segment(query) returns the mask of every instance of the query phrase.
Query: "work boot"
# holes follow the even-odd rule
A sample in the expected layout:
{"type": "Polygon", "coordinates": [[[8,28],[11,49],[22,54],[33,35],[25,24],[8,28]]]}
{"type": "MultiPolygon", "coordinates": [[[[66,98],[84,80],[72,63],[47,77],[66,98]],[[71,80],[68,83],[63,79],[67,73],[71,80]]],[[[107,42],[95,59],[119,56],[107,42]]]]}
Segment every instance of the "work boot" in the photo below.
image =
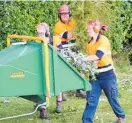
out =
{"type": "Polygon", "coordinates": [[[68,100],[65,93],[62,93],[62,101],[67,101],[68,100]]]}
{"type": "Polygon", "coordinates": [[[40,118],[43,119],[50,119],[48,114],[46,110],[47,109],[41,109],[40,112],[40,118]]]}
{"type": "Polygon", "coordinates": [[[85,92],[81,90],[78,91],[77,89],[76,93],[76,97],[86,98],[86,92],[85,92]]]}
{"type": "Polygon", "coordinates": [[[56,110],[57,113],[61,113],[62,109],[62,101],[57,101],[57,105],[56,110]]]}
{"type": "Polygon", "coordinates": [[[126,123],[125,120],[125,118],[123,118],[119,117],[116,123],[126,123]]]}

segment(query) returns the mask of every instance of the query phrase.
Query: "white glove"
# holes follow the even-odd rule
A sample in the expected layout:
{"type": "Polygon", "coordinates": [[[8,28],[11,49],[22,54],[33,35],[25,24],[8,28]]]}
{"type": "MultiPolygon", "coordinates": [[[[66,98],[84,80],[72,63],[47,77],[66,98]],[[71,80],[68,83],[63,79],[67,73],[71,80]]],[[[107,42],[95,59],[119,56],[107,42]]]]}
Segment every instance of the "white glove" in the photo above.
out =
{"type": "Polygon", "coordinates": [[[81,66],[81,65],[83,62],[82,58],[78,58],[76,61],[76,66],[81,66]]]}
{"type": "Polygon", "coordinates": [[[74,32],[68,32],[68,37],[67,37],[69,41],[71,40],[75,40],[75,36],[74,32]]]}
{"type": "Polygon", "coordinates": [[[81,57],[77,59],[76,64],[78,66],[82,66],[84,62],[88,61],[88,58],[86,57],[81,57]]]}
{"type": "Polygon", "coordinates": [[[83,61],[85,62],[88,61],[88,57],[83,57],[82,60],[83,61]]]}

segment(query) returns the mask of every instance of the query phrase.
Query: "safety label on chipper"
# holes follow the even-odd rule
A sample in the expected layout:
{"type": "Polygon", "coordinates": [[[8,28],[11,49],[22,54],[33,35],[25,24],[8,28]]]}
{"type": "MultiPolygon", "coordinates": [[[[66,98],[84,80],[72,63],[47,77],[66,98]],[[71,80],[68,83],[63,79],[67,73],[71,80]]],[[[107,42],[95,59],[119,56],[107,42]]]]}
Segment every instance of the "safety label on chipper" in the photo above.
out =
{"type": "Polygon", "coordinates": [[[24,72],[12,72],[11,74],[11,78],[24,78],[25,75],[24,72]]]}

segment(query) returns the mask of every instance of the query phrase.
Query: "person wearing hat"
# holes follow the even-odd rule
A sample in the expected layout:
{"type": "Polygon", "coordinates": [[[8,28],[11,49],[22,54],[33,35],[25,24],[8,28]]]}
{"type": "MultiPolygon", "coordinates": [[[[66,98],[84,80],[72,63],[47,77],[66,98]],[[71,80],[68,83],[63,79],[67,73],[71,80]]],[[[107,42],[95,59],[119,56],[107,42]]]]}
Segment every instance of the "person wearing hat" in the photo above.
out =
{"type": "Polygon", "coordinates": [[[118,93],[117,82],[112,60],[111,53],[111,48],[110,43],[107,37],[101,34],[101,31],[107,31],[108,27],[106,25],[100,24],[102,23],[98,20],[92,20],[94,21],[89,21],[87,25],[87,31],[91,39],[86,45],[86,49],[88,53],[89,57],[88,55],[87,58],[82,59],[85,61],[96,61],[97,63],[98,68],[97,70],[98,74],[96,76],[96,80],[94,81],[90,81],[92,88],[93,89],[89,92],[87,92],[87,96],[86,101],[87,99],[86,107],[83,114],[82,119],[83,123],[93,123],[93,120],[96,110],[102,90],[104,91],[104,93],[106,96],[110,105],[111,105],[112,109],[116,116],[118,118],[117,123],[125,123],[125,114],[119,103],[118,98],[118,93]]]}
{"type": "Polygon", "coordinates": [[[65,5],[61,5],[58,9],[58,16],[60,20],[55,24],[55,28],[54,33],[55,31],[55,36],[60,36],[60,40],[61,40],[60,44],[56,44],[56,42],[54,42],[54,46],[58,48],[62,48],[63,45],[68,44],[69,41],[74,40],[73,42],[75,42],[75,38],[73,32],[76,26],[76,22],[71,18],[71,13],[70,9],[68,5],[64,4],[65,5]]]}
{"type": "MultiPolygon", "coordinates": [[[[54,33],[55,31],[55,37],[59,37],[57,38],[56,39],[60,38],[58,39],[60,39],[60,41],[58,40],[54,40],[53,43],[54,47],[61,49],[65,44],[74,43],[75,43],[75,34],[74,34],[75,32],[74,31],[76,26],[76,22],[71,18],[71,11],[68,5],[64,4],[65,5],[61,5],[58,9],[58,13],[59,21],[55,24],[55,28],[54,33]]],[[[62,101],[66,101],[67,99],[64,93],[61,93],[57,98],[57,103],[56,112],[59,112],[57,113],[61,112],[62,105],[62,101]]],[[[76,96],[84,98],[86,97],[86,93],[81,90],[77,90],[76,92],[76,96]]]]}

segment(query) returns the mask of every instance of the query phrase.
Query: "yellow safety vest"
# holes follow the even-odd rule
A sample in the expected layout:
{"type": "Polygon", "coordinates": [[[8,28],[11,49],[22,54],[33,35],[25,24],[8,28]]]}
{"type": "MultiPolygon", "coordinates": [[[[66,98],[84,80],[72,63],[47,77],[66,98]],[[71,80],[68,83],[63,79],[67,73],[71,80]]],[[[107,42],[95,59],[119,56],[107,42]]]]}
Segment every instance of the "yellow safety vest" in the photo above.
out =
{"type": "Polygon", "coordinates": [[[99,50],[103,52],[104,54],[101,59],[98,60],[98,65],[97,63],[98,67],[104,67],[108,65],[113,65],[113,63],[111,55],[111,48],[110,43],[108,39],[108,38],[103,35],[100,35],[99,39],[97,40],[95,44],[94,43],[93,45],[91,40],[88,44],[87,42],[86,48],[89,56],[90,55],[96,55],[97,50],[99,50]]]}
{"type": "MultiPolygon", "coordinates": [[[[56,36],[60,36],[60,39],[61,41],[60,44],[62,41],[69,41],[66,39],[61,37],[61,36],[65,31],[72,32],[73,30],[76,26],[76,22],[72,19],[71,19],[68,24],[66,24],[60,21],[55,24],[55,28],[54,33],[55,31],[55,36],[58,35],[56,36]]],[[[56,45],[58,45],[58,39],[57,42],[55,40],[54,43],[56,45]]]]}

